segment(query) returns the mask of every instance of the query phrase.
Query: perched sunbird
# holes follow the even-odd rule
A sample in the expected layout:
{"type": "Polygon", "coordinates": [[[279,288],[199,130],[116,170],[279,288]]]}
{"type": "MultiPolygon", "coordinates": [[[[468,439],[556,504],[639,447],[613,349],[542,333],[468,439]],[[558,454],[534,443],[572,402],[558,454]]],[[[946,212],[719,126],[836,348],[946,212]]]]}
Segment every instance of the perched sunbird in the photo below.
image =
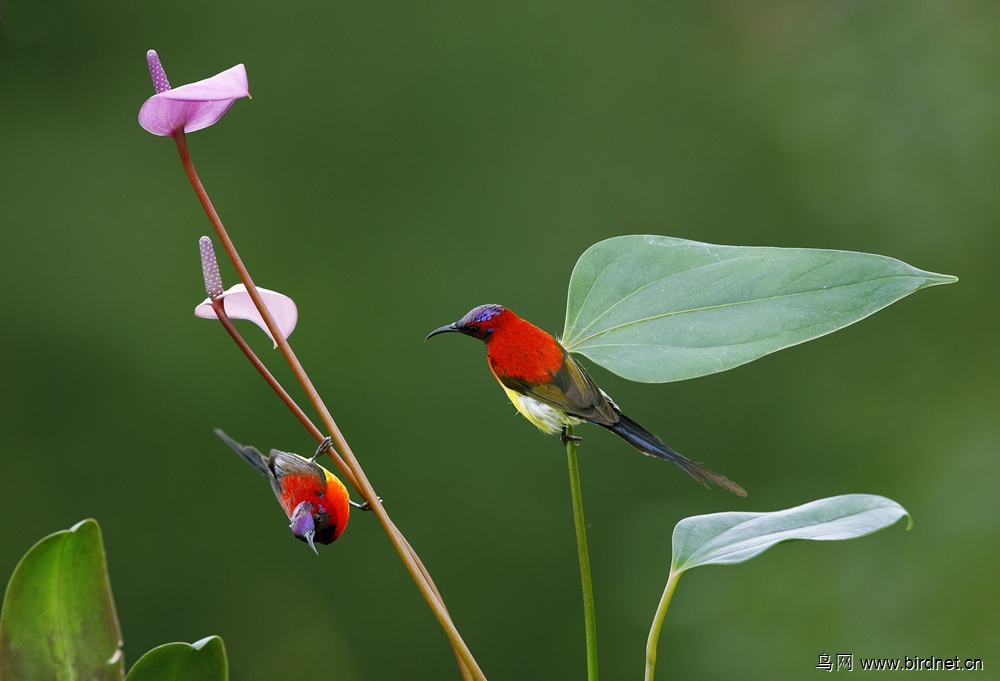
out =
{"type": "Polygon", "coordinates": [[[644,454],[670,460],[707,487],[710,481],[740,496],[746,496],[746,492],[736,483],[681,455],[668,446],[657,436],[623,414],[615,402],[599,388],[580,363],[575,360],[553,336],[499,305],[489,304],[475,307],[459,320],[432,331],[427,338],[446,332],[458,332],[484,341],[487,349],[487,358],[490,369],[518,411],[541,430],[550,434],[562,431],[564,444],[568,439],[565,427],[586,422],[604,426],[644,454]]]}
{"type": "MultiPolygon", "coordinates": [[[[287,516],[291,520],[290,527],[297,538],[307,543],[318,554],[314,543],[330,544],[342,534],[348,522],[351,502],[346,488],[340,480],[313,460],[295,454],[272,449],[268,458],[252,446],[244,446],[228,437],[221,429],[214,429],[218,436],[261,474],[269,479],[274,493],[287,516]]],[[[317,456],[330,446],[327,439],[316,452],[317,456]]]]}

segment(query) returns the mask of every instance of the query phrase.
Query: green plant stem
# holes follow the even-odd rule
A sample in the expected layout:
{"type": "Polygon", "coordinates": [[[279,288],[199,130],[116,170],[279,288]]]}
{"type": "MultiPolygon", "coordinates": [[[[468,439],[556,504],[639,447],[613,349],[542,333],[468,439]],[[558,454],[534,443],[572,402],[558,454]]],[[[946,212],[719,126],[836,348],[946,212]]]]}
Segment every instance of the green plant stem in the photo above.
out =
{"type": "Polygon", "coordinates": [[[656,656],[657,642],[664,618],[677,583],[684,572],[671,569],[664,591],[657,608],[647,641],[646,652],[646,664],[644,681],[653,681],[656,656]]]}
{"type": "MultiPolygon", "coordinates": [[[[577,455],[577,446],[575,441],[567,439],[566,446],[579,560],[585,619],[588,675],[588,681],[598,681],[596,622],[594,600],[583,507],[577,455]]],[[[573,427],[568,425],[565,430],[566,436],[573,436],[573,427]]]]}
{"type": "Polygon", "coordinates": [[[197,174],[187,146],[183,129],[173,135],[186,174],[220,241],[279,348],[331,437],[335,448],[341,454],[346,467],[353,475],[358,493],[368,503],[447,636],[457,656],[463,678],[485,681],[485,677],[454,624],[437,590],[433,585],[426,569],[415,552],[389,517],[331,414],[264,303],[197,174]]]}

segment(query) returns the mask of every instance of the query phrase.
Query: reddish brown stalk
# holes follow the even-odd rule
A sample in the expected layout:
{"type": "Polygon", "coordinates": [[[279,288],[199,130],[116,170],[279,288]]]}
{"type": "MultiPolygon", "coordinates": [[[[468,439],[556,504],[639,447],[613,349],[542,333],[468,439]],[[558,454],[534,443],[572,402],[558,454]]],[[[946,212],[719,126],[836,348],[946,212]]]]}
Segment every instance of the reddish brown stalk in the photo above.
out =
{"type": "MultiPolygon", "coordinates": [[[[324,436],[260,360],[235,328],[225,311],[221,299],[211,302],[220,322],[241,350],[270,386],[307,429],[317,442],[322,442],[324,436]]],[[[357,491],[358,485],[353,473],[347,466],[337,451],[331,447],[327,452],[340,471],[357,491]]],[[[443,599],[433,580],[421,562],[417,559],[417,564],[427,582],[443,606],[443,599]]],[[[456,649],[455,653],[464,681],[472,681],[473,677],[456,649]]],[[[416,557],[415,551],[400,532],[400,537],[405,544],[408,551],[416,557]]]]}
{"type": "Polygon", "coordinates": [[[332,438],[334,446],[343,457],[345,467],[353,474],[354,480],[349,480],[364,500],[368,503],[448,637],[458,659],[463,678],[485,681],[485,677],[451,619],[441,597],[416,553],[391,520],[332,416],[268,310],[222,223],[197,175],[188,150],[183,129],[173,134],[183,166],[190,182],[232,263],[289,365],[332,438]]]}
{"type": "MultiPolygon", "coordinates": [[[[245,341],[234,326],[225,311],[221,298],[212,301],[213,308],[220,322],[240,349],[279,397],[305,427],[313,438],[320,442],[324,439],[323,434],[315,425],[270,372],[245,341]]],[[[341,472],[356,490],[357,486],[353,474],[337,452],[331,448],[329,454],[341,472]]]]}
{"type": "MultiPolygon", "coordinates": [[[[213,307],[220,322],[237,345],[266,381],[298,419],[307,429],[317,442],[322,442],[324,436],[321,432],[270,372],[249,346],[232,323],[225,311],[221,299],[212,302],[213,307]]],[[[328,452],[340,471],[357,490],[357,486],[353,474],[336,450],[331,448],[328,452]]],[[[429,574],[424,569],[424,576],[434,590],[440,600],[441,596],[429,574]]],[[[405,538],[400,534],[409,551],[413,553],[412,547],[405,538]]]]}

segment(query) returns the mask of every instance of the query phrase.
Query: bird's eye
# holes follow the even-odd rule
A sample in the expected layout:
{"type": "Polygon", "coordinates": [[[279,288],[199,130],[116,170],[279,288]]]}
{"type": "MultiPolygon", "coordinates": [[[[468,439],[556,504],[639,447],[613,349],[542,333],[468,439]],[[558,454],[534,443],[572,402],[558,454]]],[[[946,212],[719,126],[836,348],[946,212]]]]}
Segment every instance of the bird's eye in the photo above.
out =
{"type": "Polygon", "coordinates": [[[471,333],[478,333],[480,329],[480,327],[476,325],[466,326],[467,331],[471,333]]]}
{"type": "Polygon", "coordinates": [[[317,524],[321,522],[322,518],[321,514],[317,513],[313,515],[314,523],[318,523],[317,524]]]}

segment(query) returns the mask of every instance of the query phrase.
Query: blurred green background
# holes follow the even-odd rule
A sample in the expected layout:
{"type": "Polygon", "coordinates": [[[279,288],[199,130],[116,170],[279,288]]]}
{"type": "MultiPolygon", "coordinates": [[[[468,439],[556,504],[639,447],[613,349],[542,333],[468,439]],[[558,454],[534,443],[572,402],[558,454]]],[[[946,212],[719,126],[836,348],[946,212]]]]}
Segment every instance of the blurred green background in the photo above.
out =
{"type": "MultiPolygon", "coordinates": [[[[219,426],[243,442],[307,453],[314,445],[215,324],[193,318],[192,309],[204,297],[196,239],[211,231],[168,140],[144,133],[135,117],[152,90],[144,51],[156,48],[174,87],[245,62],[254,99],[238,101],[218,125],[188,137],[201,176],[257,282],[293,296],[301,313],[292,341],[392,515],[425,561],[463,634],[490,679],[579,679],[585,675],[583,622],[564,452],[517,415],[487,370],[480,344],[453,335],[424,344],[423,335],[481,303],[500,302],[552,332],[561,331],[568,278],[578,256],[592,243],[617,234],[652,233],[726,244],[837,248],[890,255],[962,281],[920,292],[843,331],[716,376],[668,385],[633,385],[596,368],[593,375],[627,412],[680,451],[741,483],[751,494],[746,500],[702,488],[672,466],[639,455],[609,433],[585,428],[581,464],[596,593],[601,671],[606,679],[639,679],[647,630],[667,574],[671,528],[683,516],[726,510],[774,510],[845,492],[881,493],[908,507],[916,523],[848,543],[784,545],[742,566],[697,570],[683,579],[664,624],[658,669],[665,679],[788,678],[814,673],[818,655],[980,657],[994,679],[1000,635],[1000,460],[1000,364],[997,360],[1000,190],[1000,5],[990,2],[877,3],[776,1],[755,3],[573,2],[91,2],[6,0],[0,42],[0,518],[0,581],[35,540],[90,516],[102,523],[128,665],[155,644],[219,634],[229,650],[233,679],[458,679],[448,642],[373,517],[356,514],[343,538],[316,556],[294,539],[266,484],[211,434],[219,426]]],[[[262,333],[246,333],[291,388],[291,377],[262,333]]]]}

